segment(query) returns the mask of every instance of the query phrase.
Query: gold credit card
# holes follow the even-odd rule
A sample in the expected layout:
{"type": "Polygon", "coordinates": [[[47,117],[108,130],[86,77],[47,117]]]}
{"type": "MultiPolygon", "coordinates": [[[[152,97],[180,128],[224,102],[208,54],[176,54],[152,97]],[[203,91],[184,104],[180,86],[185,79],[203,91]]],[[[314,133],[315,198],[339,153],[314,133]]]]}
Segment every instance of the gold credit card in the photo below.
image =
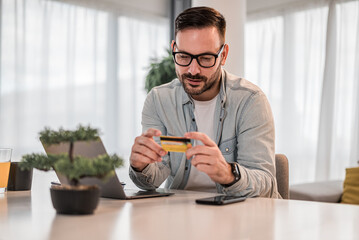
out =
{"type": "Polygon", "coordinates": [[[192,147],[191,141],[192,140],[187,138],[181,137],[163,136],[160,136],[160,141],[163,149],[169,152],[186,152],[187,150],[188,149],[192,147]]]}

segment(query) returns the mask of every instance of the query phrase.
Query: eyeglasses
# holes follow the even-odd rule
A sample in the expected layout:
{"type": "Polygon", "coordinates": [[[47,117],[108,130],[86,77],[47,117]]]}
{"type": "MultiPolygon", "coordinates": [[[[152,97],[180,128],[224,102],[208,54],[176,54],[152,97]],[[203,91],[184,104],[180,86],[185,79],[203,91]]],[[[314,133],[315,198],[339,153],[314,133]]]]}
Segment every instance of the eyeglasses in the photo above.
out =
{"type": "MultiPolygon", "coordinates": [[[[174,60],[177,65],[185,67],[190,65],[193,59],[196,59],[198,64],[202,67],[205,68],[210,68],[214,66],[218,57],[221,53],[223,50],[225,44],[223,44],[217,54],[207,53],[206,53],[195,55],[190,54],[186,52],[173,52],[174,46],[172,50],[172,53],[174,60]]],[[[174,45],[175,46],[176,42],[174,45]]]]}

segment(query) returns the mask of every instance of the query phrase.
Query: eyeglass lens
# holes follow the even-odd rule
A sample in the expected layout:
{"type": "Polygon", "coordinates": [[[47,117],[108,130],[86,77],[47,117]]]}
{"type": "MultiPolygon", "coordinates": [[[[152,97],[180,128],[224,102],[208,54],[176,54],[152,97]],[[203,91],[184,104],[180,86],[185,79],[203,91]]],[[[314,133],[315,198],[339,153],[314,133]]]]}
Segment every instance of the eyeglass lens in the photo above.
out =
{"type": "MultiPolygon", "coordinates": [[[[216,57],[212,55],[202,55],[197,57],[198,64],[204,67],[213,67],[211,66],[215,65],[216,57]]],[[[175,60],[177,64],[186,66],[189,65],[192,59],[192,56],[188,54],[184,53],[177,53],[175,56],[175,60]]]]}

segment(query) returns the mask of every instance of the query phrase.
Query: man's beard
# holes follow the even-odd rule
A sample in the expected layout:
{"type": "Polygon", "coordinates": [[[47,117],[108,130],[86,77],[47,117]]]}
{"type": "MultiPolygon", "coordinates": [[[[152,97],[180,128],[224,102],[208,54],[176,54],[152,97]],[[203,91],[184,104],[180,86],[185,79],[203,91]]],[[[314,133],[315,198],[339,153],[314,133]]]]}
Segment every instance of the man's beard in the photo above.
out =
{"type": "Polygon", "coordinates": [[[192,96],[195,95],[199,95],[212,88],[221,76],[221,65],[219,65],[216,71],[208,78],[205,76],[199,74],[193,75],[190,73],[185,73],[181,75],[179,74],[177,70],[176,69],[176,73],[180,81],[181,82],[186,93],[192,96]],[[187,77],[194,80],[198,80],[204,83],[203,87],[199,86],[195,86],[185,81],[187,77]]]}

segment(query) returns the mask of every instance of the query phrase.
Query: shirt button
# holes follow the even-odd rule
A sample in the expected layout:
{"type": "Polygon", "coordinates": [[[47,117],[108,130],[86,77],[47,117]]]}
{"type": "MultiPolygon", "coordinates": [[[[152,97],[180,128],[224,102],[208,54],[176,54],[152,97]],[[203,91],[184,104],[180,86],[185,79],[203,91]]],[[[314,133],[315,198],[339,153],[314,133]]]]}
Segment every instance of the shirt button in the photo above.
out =
{"type": "Polygon", "coordinates": [[[229,148],[226,148],[225,151],[228,152],[229,150],[229,148]]]}

